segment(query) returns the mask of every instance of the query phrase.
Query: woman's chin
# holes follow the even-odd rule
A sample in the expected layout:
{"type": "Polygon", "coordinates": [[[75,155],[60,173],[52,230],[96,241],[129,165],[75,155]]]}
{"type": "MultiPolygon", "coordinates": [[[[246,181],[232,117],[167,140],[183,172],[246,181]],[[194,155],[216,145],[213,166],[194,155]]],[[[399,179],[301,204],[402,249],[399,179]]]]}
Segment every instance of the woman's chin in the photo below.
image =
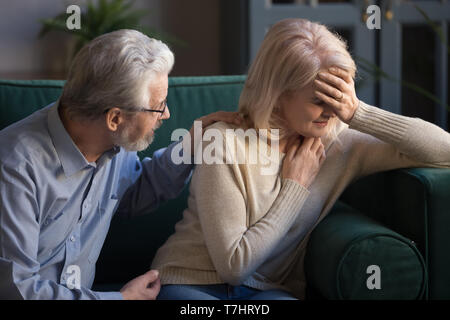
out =
{"type": "Polygon", "coordinates": [[[304,137],[315,138],[319,138],[325,136],[327,132],[327,130],[319,130],[315,129],[317,130],[311,130],[307,132],[303,132],[301,133],[299,132],[300,135],[304,137]]]}

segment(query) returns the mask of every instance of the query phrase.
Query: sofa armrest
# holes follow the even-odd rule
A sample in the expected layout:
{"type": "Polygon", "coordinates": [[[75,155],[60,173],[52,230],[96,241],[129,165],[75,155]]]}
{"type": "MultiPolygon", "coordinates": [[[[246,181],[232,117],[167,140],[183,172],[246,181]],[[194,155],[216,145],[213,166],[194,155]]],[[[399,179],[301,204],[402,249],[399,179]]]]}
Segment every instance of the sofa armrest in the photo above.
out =
{"type": "Polygon", "coordinates": [[[427,281],[426,267],[423,258],[413,242],[352,208],[338,201],[327,217],[321,221],[311,234],[305,257],[305,270],[309,288],[328,299],[374,300],[403,299],[421,299],[424,293],[427,281]]]}
{"type": "Polygon", "coordinates": [[[361,179],[347,188],[340,200],[346,203],[402,235],[414,241],[424,258],[428,272],[428,284],[425,299],[450,299],[450,257],[447,246],[450,241],[450,169],[430,168],[412,168],[410,169],[402,169],[379,173],[361,179]]]}

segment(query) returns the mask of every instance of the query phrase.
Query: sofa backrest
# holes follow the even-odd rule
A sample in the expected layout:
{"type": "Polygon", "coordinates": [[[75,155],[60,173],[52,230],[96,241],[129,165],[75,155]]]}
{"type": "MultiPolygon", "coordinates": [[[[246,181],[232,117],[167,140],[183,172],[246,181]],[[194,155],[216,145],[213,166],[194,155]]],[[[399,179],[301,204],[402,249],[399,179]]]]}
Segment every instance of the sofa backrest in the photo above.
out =
{"type": "Polygon", "coordinates": [[[20,120],[43,107],[58,99],[65,81],[59,80],[0,80],[0,130],[11,124],[20,120]]]}
{"type": "MultiPolygon", "coordinates": [[[[174,231],[174,225],[181,217],[187,202],[188,188],[186,188],[178,198],[162,205],[159,209],[152,213],[130,219],[113,218],[110,229],[97,265],[96,283],[116,283],[125,282],[147,271],[156,251],[174,231]]],[[[207,77],[173,77],[169,79],[168,104],[171,116],[156,132],[155,140],[149,148],[139,154],[140,157],[151,156],[155,150],[170,144],[172,131],[179,128],[189,129],[192,125],[193,121],[203,115],[220,110],[236,111],[240,94],[245,80],[245,76],[209,76],[207,77]]],[[[0,129],[21,119],[56,100],[61,93],[65,81],[55,80],[0,80],[0,129]]]]}

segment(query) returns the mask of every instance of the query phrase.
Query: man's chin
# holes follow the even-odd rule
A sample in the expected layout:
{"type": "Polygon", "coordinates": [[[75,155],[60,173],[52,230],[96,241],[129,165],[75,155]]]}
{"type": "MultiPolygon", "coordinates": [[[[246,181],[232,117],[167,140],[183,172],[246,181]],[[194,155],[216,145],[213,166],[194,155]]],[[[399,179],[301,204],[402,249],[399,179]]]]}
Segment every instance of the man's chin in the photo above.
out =
{"type": "Polygon", "coordinates": [[[129,141],[119,144],[119,145],[127,151],[132,152],[137,151],[137,152],[141,151],[146,150],[153,141],[154,140],[154,136],[152,135],[147,137],[146,137],[139,140],[135,142],[129,142],[129,141]]]}
{"type": "Polygon", "coordinates": [[[128,128],[116,135],[115,135],[114,139],[115,145],[119,146],[128,151],[133,151],[131,152],[138,151],[136,152],[142,151],[148,148],[150,144],[154,141],[154,131],[160,126],[158,125],[150,131],[147,135],[142,138],[132,142],[130,141],[128,128]]]}

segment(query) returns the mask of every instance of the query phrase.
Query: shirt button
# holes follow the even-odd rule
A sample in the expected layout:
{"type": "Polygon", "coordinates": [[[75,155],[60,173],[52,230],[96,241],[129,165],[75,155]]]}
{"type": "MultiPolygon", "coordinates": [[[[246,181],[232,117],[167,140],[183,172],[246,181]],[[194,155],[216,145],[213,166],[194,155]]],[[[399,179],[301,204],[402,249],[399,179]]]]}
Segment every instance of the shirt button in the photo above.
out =
{"type": "Polygon", "coordinates": [[[70,239],[71,242],[74,242],[75,241],[75,237],[73,236],[71,236],[70,239]]]}

